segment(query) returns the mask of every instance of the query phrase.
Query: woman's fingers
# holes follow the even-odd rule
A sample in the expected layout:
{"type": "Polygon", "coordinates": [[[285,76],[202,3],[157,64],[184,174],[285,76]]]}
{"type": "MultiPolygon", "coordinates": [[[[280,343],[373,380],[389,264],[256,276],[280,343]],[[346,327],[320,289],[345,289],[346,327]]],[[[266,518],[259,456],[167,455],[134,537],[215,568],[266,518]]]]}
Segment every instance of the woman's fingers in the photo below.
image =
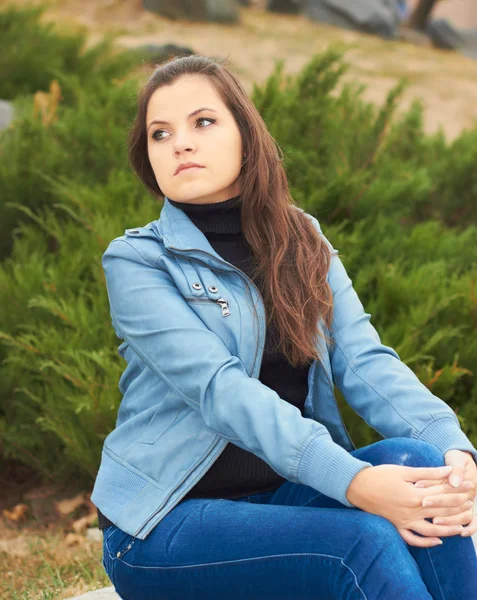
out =
{"type": "MultiPolygon", "coordinates": [[[[459,489],[461,486],[454,488],[454,486],[450,486],[449,480],[448,478],[444,478],[440,480],[423,479],[419,480],[414,483],[414,487],[419,488],[427,488],[432,486],[448,484],[452,489],[459,489]]],[[[461,484],[463,483],[470,482],[474,487],[475,492],[475,485],[470,479],[466,479],[464,476],[464,480],[461,484]]]]}
{"type": "Polygon", "coordinates": [[[474,512],[473,507],[467,510],[459,513],[455,515],[442,517],[441,516],[433,518],[433,524],[450,526],[457,525],[467,525],[471,522],[474,517],[474,512]]]}
{"type": "Polygon", "coordinates": [[[432,480],[447,478],[450,474],[453,469],[447,466],[437,467],[414,467],[400,466],[400,469],[404,471],[406,481],[414,483],[415,482],[422,479],[423,480],[427,479],[432,480]]]}
{"type": "Polygon", "coordinates": [[[471,522],[466,527],[458,526],[448,527],[436,526],[423,519],[407,524],[407,527],[412,527],[412,530],[407,528],[402,528],[398,529],[399,533],[406,543],[412,546],[420,547],[424,548],[438,546],[441,542],[440,537],[450,537],[454,535],[460,535],[467,538],[477,532],[477,515],[473,515],[471,522]],[[420,537],[416,533],[422,534],[420,537]]]}
{"type": "Polygon", "coordinates": [[[472,499],[472,495],[466,491],[461,493],[446,493],[436,494],[428,496],[422,498],[421,505],[424,507],[431,507],[435,508],[448,507],[455,507],[459,506],[463,504],[467,501],[472,499]]]}
{"type": "Polygon", "coordinates": [[[399,533],[406,543],[412,546],[418,547],[425,548],[433,547],[441,544],[441,540],[436,537],[420,537],[416,535],[407,529],[398,529],[399,533]]]}
{"type": "Polygon", "coordinates": [[[440,485],[444,484],[448,482],[448,478],[443,478],[445,479],[437,480],[421,479],[417,481],[414,483],[414,487],[421,488],[425,488],[436,485],[440,485]]]}
{"type": "MultiPolygon", "coordinates": [[[[445,495],[452,496],[457,496],[465,494],[466,497],[459,503],[463,504],[468,499],[473,500],[475,487],[473,483],[469,481],[463,481],[460,486],[456,488],[447,483],[439,484],[431,486],[425,488],[421,488],[414,486],[414,494],[421,499],[421,504],[426,499],[433,501],[435,496],[441,496],[445,495]]],[[[450,506],[455,506],[459,504],[457,501],[456,504],[450,504],[450,506]]]]}
{"type": "Polygon", "coordinates": [[[427,537],[448,537],[458,535],[462,533],[464,529],[462,525],[435,525],[423,519],[406,525],[412,528],[412,530],[427,537]]]}
{"type": "Polygon", "coordinates": [[[472,520],[468,525],[464,527],[464,530],[461,535],[463,537],[467,537],[473,535],[477,532],[477,515],[475,514],[474,513],[472,520]]]}
{"type": "Polygon", "coordinates": [[[455,507],[426,508],[422,508],[419,512],[419,517],[429,519],[452,516],[461,514],[474,509],[474,503],[469,500],[460,505],[455,507]]]}

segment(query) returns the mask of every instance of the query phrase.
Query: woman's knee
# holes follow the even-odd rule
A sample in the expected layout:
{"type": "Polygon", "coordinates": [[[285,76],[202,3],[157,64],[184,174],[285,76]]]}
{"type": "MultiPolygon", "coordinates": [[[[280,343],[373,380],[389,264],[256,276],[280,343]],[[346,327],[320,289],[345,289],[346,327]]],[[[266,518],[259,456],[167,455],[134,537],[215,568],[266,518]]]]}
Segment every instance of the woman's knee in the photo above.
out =
{"type": "Polygon", "coordinates": [[[369,589],[373,588],[377,577],[380,581],[382,598],[400,597],[417,598],[428,598],[425,594],[425,587],[417,564],[412,556],[406,543],[393,523],[381,516],[363,512],[360,521],[361,525],[358,533],[355,538],[355,543],[350,546],[347,553],[344,557],[344,562],[353,566],[360,574],[363,585],[369,589]],[[412,594],[408,591],[412,589],[412,594]],[[418,594],[422,592],[422,597],[418,594]]]}
{"type": "Polygon", "coordinates": [[[394,464],[413,467],[436,467],[445,465],[445,459],[443,453],[434,445],[428,442],[411,438],[398,437],[381,440],[372,446],[376,446],[375,451],[379,451],[379,456],[380,464],[394,464]]]}

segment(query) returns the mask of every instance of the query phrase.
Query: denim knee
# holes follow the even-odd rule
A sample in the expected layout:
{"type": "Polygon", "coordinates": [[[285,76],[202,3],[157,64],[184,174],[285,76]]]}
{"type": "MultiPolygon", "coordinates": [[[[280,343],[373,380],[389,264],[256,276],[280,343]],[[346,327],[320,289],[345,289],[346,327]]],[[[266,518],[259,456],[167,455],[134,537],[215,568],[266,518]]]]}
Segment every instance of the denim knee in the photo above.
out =
{"type": "Polygon", "coordinates": [[[435,446],[428,442],[411,438],[397,437],[395,438],[388,438],[378,442],[380,449],[384,455],[383,463],[394,464],[413,467],[434,467],[445,466],[445,459],[443,453],[435,446]]]}
{"type": "Polygon", "coordinates": [[[377,550],[394,546],[396,545],[406,547],[404,540],[393,523],[383,516],[365,512],[366,516],[361,518],[361,524],[363,535],[360,544],[366,544],[369,552],[373,547],[377,550]]]}

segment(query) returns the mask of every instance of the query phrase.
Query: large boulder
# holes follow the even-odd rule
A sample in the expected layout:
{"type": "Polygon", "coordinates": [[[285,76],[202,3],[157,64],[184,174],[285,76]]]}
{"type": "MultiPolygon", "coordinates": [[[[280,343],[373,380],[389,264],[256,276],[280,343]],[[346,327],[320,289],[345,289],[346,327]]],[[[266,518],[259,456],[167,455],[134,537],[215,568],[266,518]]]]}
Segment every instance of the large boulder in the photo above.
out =
{"type": "Polygon", "coordinates": [[[239,16],[237,0],[143,0],[143,9],[150,11],[171,19],[183,19],[197,21],[228,22],[237,22],[239,16]]]}
{"type": "Polygon", "coordinates": [[[304,12],[309,18],[348,29],[353,29],[391,39],[396,39],[397,31],[400,20],[400,14],[396,0],[305,0],[304,12]]]}
{"type": "Polygon", "coordinates": [[[267,6],[267,10],[273,12],[289,14],[298,14],[302,10],[303,0],[268,0],[267,6]]]}
{"type": "Polygon", "coordinates": [[[472,58],[477,59],[477,28],[469,29],[458,29],[451,23],[445,19],[434,19],[427,24],[426,28],[426,32],[431,39],[434,46],[441,49],[454,50],[458,51],[472,58]]]}

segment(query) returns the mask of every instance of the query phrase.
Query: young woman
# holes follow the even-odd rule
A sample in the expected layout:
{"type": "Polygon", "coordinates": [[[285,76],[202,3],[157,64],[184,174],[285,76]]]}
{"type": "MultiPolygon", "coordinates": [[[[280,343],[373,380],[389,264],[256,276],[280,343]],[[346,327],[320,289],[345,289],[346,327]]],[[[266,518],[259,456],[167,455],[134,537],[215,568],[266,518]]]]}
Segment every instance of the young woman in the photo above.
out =
{"type": "Polygon", "coordinates": [[[220,61],[201,56],[186,56],[158,65],[138,97],[138,113],[130,135],[129,156],[133,169],[147,189],[164,202],[160,218],[112,240],[102,258],[114,330],[122,341],[118,351],[128,364],[118,384],[123,395],[116,426],[104,442],[101,464],[92,495],[104,534],[103,565],[121,598],[129,600],[277,599],[466,599],[475,597],[477,586],[477,558],[470,535],[477,531],[473,510],[477,477],[477,452],[461,429],[452,409],[428,390],[390,347],[382,344],[336,251],[322,232],[318,220],[293,204],[277,145],[234,74],[220,61]],[[348,403],[386,439],[356,450],[342,422],[334,394],[336,384],[348,403]]]}

